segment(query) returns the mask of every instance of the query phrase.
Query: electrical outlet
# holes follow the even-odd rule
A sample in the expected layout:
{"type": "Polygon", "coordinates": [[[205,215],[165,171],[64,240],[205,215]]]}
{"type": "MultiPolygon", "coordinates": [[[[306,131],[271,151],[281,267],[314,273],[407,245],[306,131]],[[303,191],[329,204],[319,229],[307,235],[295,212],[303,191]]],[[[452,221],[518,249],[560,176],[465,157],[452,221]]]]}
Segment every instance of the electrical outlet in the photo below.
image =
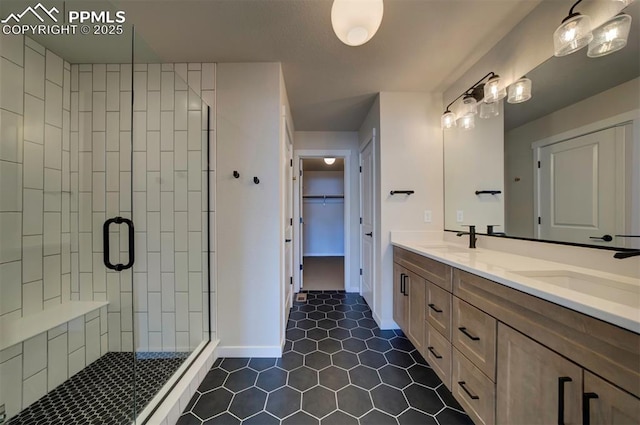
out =
{"type": "Polygon", "coordinates": [[[456,220],[458,223],[462,223],[464,221],[464,217],[463,212],[462,210],[458,210],[457,209],[456,220]]]}
{"type": "Polygon", "coordinates": [[[424,213],[424,222],[427,223],[431,223],[432,221],[432,211],[430,210],[425,210],[424,213]]]}

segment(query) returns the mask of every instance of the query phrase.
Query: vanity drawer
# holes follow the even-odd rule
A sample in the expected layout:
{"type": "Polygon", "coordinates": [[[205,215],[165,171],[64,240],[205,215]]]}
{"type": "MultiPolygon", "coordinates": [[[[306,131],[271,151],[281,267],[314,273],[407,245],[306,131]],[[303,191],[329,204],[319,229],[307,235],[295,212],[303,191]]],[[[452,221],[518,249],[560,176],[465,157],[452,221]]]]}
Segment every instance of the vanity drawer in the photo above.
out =
{"type": "Polygon", "coordinates": [[[452,351],[452,393],[456,399],[476,424],[495,424],[495,384],[490,380],[459,351],[454,347],[452,351]]]}
{"type": "Polygon", "coordinates": [[[445,264],[398,247],[394,247],[394,262],[412,271],[431,282],[450,292],[452,291],[452,268],[445,264]]]}
{"type": "Polygon", "coordinates": [[[488,377],[495,382],[496,347],[497,322],[496,319],[456,297],[453,297],[453,316],[452,341],[453,345],[458,349],[482,371],[488,377]]]}
{"type": "Polygon", "coordinates": [[[425,357],[429,364],[448,389],[451,389],[451,359],[452,347],[451,343],[436,330],[428,321],[425,325],[425,349],[424,351],[425,357]]]}
{"type": "Polygon", "coordinates": [[[427,286],[427,321],[444,336],[447,340],[451,341],[451,317],[452,295],[438,286],[428,283],[427,286]]]}

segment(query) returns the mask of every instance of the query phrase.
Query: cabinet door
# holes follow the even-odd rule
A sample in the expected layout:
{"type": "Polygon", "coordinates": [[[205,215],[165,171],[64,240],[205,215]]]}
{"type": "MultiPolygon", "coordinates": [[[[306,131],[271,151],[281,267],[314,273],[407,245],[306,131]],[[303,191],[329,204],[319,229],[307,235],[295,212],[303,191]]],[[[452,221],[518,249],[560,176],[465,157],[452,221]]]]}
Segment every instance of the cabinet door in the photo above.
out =
{"type": "Polygon", "coordinates": [[[640,423],[640,400],[587,371],[585,371],[584,376],[584,423],[592,425],[601,424],[631,425],[632,424],[636,425],[640,423]]]}
{"type": "Polygon", "coordinates": [[[568,360],[502,323],[498,323],[497,391],[497,401],[496,416],[498,424],[581,424],[582,369],[568,360]]]}
{"type": "Polygon", "coordinates": [[[426,297],[426,281],[422,278],[414,273],[409,272],[409,277],[406,284],[407,288],[406,292],[409,294],[408,300],[407,317],[407,335],[416,348],[420,353],[424,354],[424,331],[425,319],[426,297]]]}
{"type": "Polygon", "coordinates": [[[496,319],[482,311],[454,296],[453,299],[453,325],[452,344],[456,347],[486,375],[495,383],[496,339],[496,319]]]}
{"type": "Polygon", "coordinates": [[[451,317],[452,295],[448,292],[436,285],[429,282],[427,284],[427,307],[426,312],[428,322],[444,336],[449,340],[451,339],[451,317]]]}
{"type": "Polygon", "coordinates": [[[404,331],[406,331],[405,317],[406,317],[405,307],[407,298],[405,295],[405,285],[407,278],[407,270],[395,263],[394,264],[393,298],[393,318],[397,325],[404,331]]]}

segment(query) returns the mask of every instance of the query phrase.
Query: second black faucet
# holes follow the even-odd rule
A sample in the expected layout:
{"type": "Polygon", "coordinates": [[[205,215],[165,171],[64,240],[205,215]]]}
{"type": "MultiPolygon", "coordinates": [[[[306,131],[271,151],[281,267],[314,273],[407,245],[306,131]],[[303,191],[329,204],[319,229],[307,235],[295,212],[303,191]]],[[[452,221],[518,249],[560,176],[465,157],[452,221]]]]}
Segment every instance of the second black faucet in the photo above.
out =
{"type": "Polygon", "coordinates": [[[468,234],[469,236],[469,248],[474,249],[476,248],[476,240],[477,240],[476,236],[476,232],[475,225],[468,225],[469,229],[469,232],[458,232],[457,235],[459,237],[468,234]]]}

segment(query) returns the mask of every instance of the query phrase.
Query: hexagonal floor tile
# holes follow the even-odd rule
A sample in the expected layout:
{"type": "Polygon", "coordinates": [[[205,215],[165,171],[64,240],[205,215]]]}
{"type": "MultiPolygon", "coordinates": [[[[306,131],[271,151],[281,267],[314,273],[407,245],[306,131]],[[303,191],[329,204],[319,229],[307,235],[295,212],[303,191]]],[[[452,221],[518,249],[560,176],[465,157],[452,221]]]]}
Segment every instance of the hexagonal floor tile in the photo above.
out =
{"type": "Polygon", "coordinates": [[[351,306],[349,305],[344,304],[345,299],[344,301],[343,299],[343,303],[338,305],[333,306],[334,311],[345,312],[345,313],[351,311],[351,306]]]}
{"type": "Polygon", "coordinates": [[[387,365],[377,370],[383,382],[396,388],[401,389],[409,385],[412,381],[409,375],[406,370],[392,365],[387,365]]]}
{"type": "Polygon", "coordinates": [[[327,330],[329,330],[337,327],[336,321],[334,320],[328,319],[318,320],[318,327],[327,330]]]}
{"type": "Polygon", "coordinates": [[[200,397],[193,407],[192,412],[202,419],[207,419],[217,415],[227,410],[233,396],[231,392],[223,388],[219,388],[202,395],[200,397]]]}
{"type": "Polygon", "coordinates": [[[335,410],[336,410],[336,398],[334,392],[325,388],[318,386],[310,389],[303,394],[302,408],[305,412],[309,413],[318,419],[322,418],[335,410]]]}
{"type": "Polygon", "coordinates": [[[296,327],[300,329],[307,330],[316,327],[316,321],[307,319],[303,319],[303,320],[298,321],[296,327]]]}
{"type": "Polygon", "coordinates": [[[435,388],[442,383],[441,382],[435,373],[431,368],[421,365],[417,364],[412,366],[408,369],[408,372],[414,381],[430,388],[435,388]]]}
{"type": "Polygon", "coordinates": [[[382,330],[378,328],[376,328],[372,330],[375,336],[377,336],[388,340],[396,336],[395,332],[392,330],[382,330]]]}
{"type": "Polygon", "coordinates": [[[381,367],[387,363],[387,362],[383,354],[377,352],[371,351],[365,351],[358,354],[359,359],[361,364],[377,369],[381,367]]]}
{"type": "Polygon", "coordinates": [[[232,372],[224,383],[224,387],[236,393],[253,386],[255,384],[258,373],[251,369],[247,368],[243,368],[236,371],[232,372]]]}
{"type": "Polygon", "coordinates": [[[301,402],[301,394],[300,392],[288,387],[283,387],[269,394],[267,398],[266,409],[268,412],[281,419],[286,417],[299,410],[301,402]]]}
{"type": "Polygon", "coordinates": [[[371,330],[365,328],[359,327],[356,328],[350,330],[353,337],[355,337],[359,339],[366,340],[374,336],[371,330]]]}
{"type": "Polygon", "coordinates": [[[239,420],[228,413],[224,413],[224,414],[218,416],[205,422],[208,425],[233,425],[240,424],[240,420],[239,420]]]}
{"type": "MultiPolygon", "coordinates": [[[[176,423],[176,425],[201,425],[202,421],[193,414],[189,412],[184,414],[180,417],[176,423]]],[[[357,421],[356,420],[356,425],[357,425],[357,421]]]]}
{"type": "Polygon", "coordinates": [[[358,365],[359,363],[358,357],[353,353],[343,350],[335,353],[331,356],[333,364],[344,369],[348,370],[358,365]]]}
{"type": "Polygon", "coordinates": [[[358,420],[355,418],[341,411],[337,411],[327,416],[321,420],[321,425],[358,425],[358,420]]]}
{"type": "Polygon", "coordinates": [[[446,408],[436,415],[436,418],[440,424],[446,424],[469,425],[473,425],[473,421],[466,415],[451,409],[450,408],[446,408]]]}
{"type": "Polygon", "coordinates": [[[428,365],[427,361],[426,361],[420,353],[416,350],[412,352],[411,351],[411,355],[417,364],[428,365]]]}
{"type": "Polygon", "coordinates": [[[359,339],[355,338],[347,338],[342,341],[342,345],[344,349],[350,351],[354,353],[358,353],[362,352],[366,350],[366,346],[365,342],[359,339]]]}
{"type": "Polygon", "coordinates": [[[329,299],[324,302],[328,305],[338,305],[340,304],[340,300],[334,299],[329,299]]]}
{"type": "Polygon", "coordinates": [[[318,342],[318,350],[331,354],[335,352],[340,351],[342,348],[342,344],[337,340],[331,338],[327,338],[318,342]]]}
{"type": "Polygon", "coordinates": [[[350,333],[348,330],[340,328],[337,328],[333,329],[328,332],[330,337],[338,340],[342,340],[350,337],[350,333]]]}
{"type": "Polygon", "coordinates": [[[328,333],[327,330],[316,328],[312,329],[307,331],[307,338],[315,341],[319,341],[324,339],[328,337],[328,333]]]}
{"type": "Polygon", "coordinates": [[[287,353],[283,354],[281,358],[277,360],[277,366],[281,367],[282,369],[290,371],[299,367],[303,365],[303,355],[292,351],[287,353]]]}
{"type": "Polygon", "coordinates": [[[371,390],[371,396],[375,407],[393,416],[397,416],[407,408],[408,406],[402,391],[384,384],[383,384],[371,390]]]}
{"type": "Polygon", "coordinates": [[[351,306],[353,311],[355,311],[364,312],[369,311],[369,307],[367,305],[357,304],[351,306]]]}
{"type": "Polygon", "coordinates": [[[365,318],[357,321],[359,326],[362,327],[369,329],[373,329],[377,327],[377,326],[376,322],[373,319],[365,318]]]}
{"type": "Polygon", "coordinates": [[[249,362],[248,366],[253,369],[259,372],[270,368],[275,366],[277,358],[252,358],[249,362]]]}
{"type": "Polygon", "coordinates": [[[317,311],[314,311],[309,313],[308,312],[307,317],[310,319],[314,320],[318,320],[325,319],[326,317],[326,313],[321,312],[317,311]]]}
{"type": "Polygon", "coordinates": [[[301,391],[304,391],[318,384],[318,379],[317,372],[305,366],[303,366],[289,373],[288,381],[288,385],[301,391]]]}
{"type": "Polygon", "coordinates": [[[460,411],[464,411],[464,410],[453,396],[451,392],[443,385],[440,385],[436,390],[444,404],[449,407],[460,411]]]}
{"type": "Polygon", "coordinates": [[[295,328],[294,329],[290,329],[286,331],[286,339],[292,341],[297,341],[301,339],[305,338],[305,331],[301,329],[295,328]]]}
{"type": "Polygon", "coordinates": [[[395,348],[403,351],[410,352],[414,350],[415,349],[411,342],[407,339],[402,337],[396,337],[389,340],[390,344],[395,348]]]}
{"type": "Polygon", "coordinates": [[[360,425],[396,425],[397,423],[396,419],[392,416],[378,410],[373,410],[368,413],[360,419],[360,425]]]}
{"type": "Polygon", "coordinates": [[[384,339],[378,337],[374,337],[367,340],[366,339],[366,344],[369,349],[383,353],[392,349],[392,348],[388,341],[384,339]]]}
{"type": "Polygon", "coordinates": [[[293,351],[297,352],[301,354],[306,354],[317,350],[317,344],[315,341],[305,338],[294,342],[293,347],[293,351]]]}
{"type": "Polygon", "coordinates": [[[309,299],[308,302],[309,305],[319,305],[324,303],[324,301],[320,299],[309,299]]]}
{"type": "Polygon", "coordinates": [[[295,321],[304,319],[307,317],[306,314],[306,313],[298,311],[294,311],[289,314],[289,319],[291,320],[295,320],[295,321]]]}
{"type": "Polygon", "coordinates": [[[282,425],[319,425],[319,420],[315,418],[304,412],[301,411],[283,421],[282,420],[282,425]]]}
{"type": "Polygon", "coordinates": [[[334,307],[330,305],[322,304],[324,305],[320,305],[317,307],[317,311],[326,312],[324,313],[329,312],[334,310],[334,307]]]}
{"type": "Polygon", "coordinates": [[[409,354],[405,352],[398,350],[394,349],[385,353],[385,357],[389,363],[400,367],[407,368],[415,364],[415,359],[409,354]]]}
{"type": "Polygon", "coordinates": [[[224,358],[220,365],[221,368],[229,372],[232,372],[247,366],[249,361],[249,358],[224,358]]]}
{"type": "Polygon", "coordinates": [[[347,372],[341,369],[334,366],[331,366],[326,368],[319,372],[319,380],[320,384],[331,389],[335,391],[340,389],[349,384],[349,378],[347,372]]]}
{"type": "Polygon", "coordinates": [[[344,411],[356,417],[360,417],[372,409],[373,406],[368,392],[353,386],[349,386],[337,392],[338,405],[339,409],[344,411]]]}
{"type": "Polygon", "coordinates": [[[198,389],[201,392],[205,392],[222,386],[229,373],[219,368],[216,368],[209,371],[203,380],[198,389]]]}
{"type": "Polygon", "coordinates": [[[272,391],[285,385],[287,380],[287,372],[277,367],[274,367],[261,372],[260,371],[256,384],[256,386],[266,391],[272,391]]]}
{"type": "Polygon", "coordinates": [[[280,425],[280,420],[276,418],[268,413],[263,411],[257,415],[243,421],[241,425],[280,425]]]}
{"type": "Polygon", "coordinates": [[[414,425],[418,424],[429,425],[439,425],[433,417],[425,414],[414,409],[410,408],[403,413],[397,418],[400,425],[414,425]]]}
{"type": "Polygon", "coordinates": [[[336,311],[332,311],[332,312],[327,313],[326,317],[335,321],[340,320],[345,318],[345,313],[336,311]]]}
{"type": "Polygon", "coordinates": [[[358,327],[358,325],[357,321],[350,319],[344,319],[337,321],[337,323],[340,328],[347,329],[352,329],[358,327]]]}
{"type": "Polygon", "coordinates": [[[252,387],[235,395],[229,409],[232,414],[241,419],[245,419],[263,410],[267,396],[267,393],[255,387],[252,387]]]}
{"type": "Polygon", "coordinates": [[[344,313],[345,317],[351,319],[355,320],[362,319],[364,316],[362,312],[352,311],[348,311],[344,313]]]}
{"type": "Polygon", "coordinates": [[[370,368],[365,366],[360,365],[349,371],[350,379],[353,384],[368,390],[376,386],[381,383],[380,379],[376,370],[370,368]]]}
{"type": "Polygon", "coordinates": [[[320,351],[316,351],[309,354],[305,355],[305,365],[314,369],[319,370],[323,369],[331,364],[331,360],[329,355],[320,351]]]}
{"type": "Polygon", "coordinates": [[[421,410],[421,411],[432,415],[437,413],[445,406],[442,402],[435,391],[416,384],[413,384],[403,390],[410,405],[414,408],[421,410]]]}
{"type": "Polygon", "coordinates": [[[315,296],[319,299],[323,299],[324,300],[332,298],[331,295],[332,294],[324,293],[320,293],[315,296]]]}

